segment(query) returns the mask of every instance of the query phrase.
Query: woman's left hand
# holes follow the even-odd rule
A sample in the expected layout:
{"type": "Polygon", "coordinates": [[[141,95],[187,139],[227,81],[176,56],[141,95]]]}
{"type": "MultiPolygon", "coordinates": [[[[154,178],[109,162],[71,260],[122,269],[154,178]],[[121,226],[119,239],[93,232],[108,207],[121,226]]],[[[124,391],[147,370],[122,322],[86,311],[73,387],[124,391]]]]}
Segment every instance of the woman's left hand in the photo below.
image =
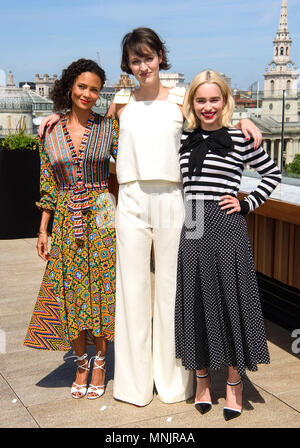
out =
{"type": "Polygon", "coordinates": [[[240,212],[241,210],[240,203],[238,199],[237,198],[230,195],[225,195],[220,198],[219,206],[221,207],[221,210],[225,210],[229,209],[227,212],[228,215],[236,212],[240,212]]]}
{"type": "Polygon", "coordinates": [[[248,140],[250,139],[250,135],[253,137],[254,141],[254,148],[256,149],[261,145],[262,141],[262,134],[260,130],[251,120],[247,119],[242,119],[240,122],[240,128],[243,133],[248,140]]]}

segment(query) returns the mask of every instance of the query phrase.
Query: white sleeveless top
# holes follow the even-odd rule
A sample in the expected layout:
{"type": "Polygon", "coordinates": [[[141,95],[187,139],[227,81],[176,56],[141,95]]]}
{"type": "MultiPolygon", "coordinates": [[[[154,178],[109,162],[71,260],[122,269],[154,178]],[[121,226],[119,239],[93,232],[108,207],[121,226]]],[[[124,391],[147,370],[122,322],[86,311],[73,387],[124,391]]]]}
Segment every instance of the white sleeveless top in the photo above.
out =
{"type": "Polygon", "coordinates": [[[180,138],[182,133],[183,123],[183,116],[178,104],[183,104],[185,89],[177,87],[169,90],[168,100],[144,101],[136,101],[133,95],[129,89],[124,89],[116,93],[114,102],[118,104],[127,104],[120,117],[120,126],[118,153],[116,165],[117,178],[119,184],[140,180],[164,180],[174,182],[181,182],[181,175],[179,161],[180,138]]]}

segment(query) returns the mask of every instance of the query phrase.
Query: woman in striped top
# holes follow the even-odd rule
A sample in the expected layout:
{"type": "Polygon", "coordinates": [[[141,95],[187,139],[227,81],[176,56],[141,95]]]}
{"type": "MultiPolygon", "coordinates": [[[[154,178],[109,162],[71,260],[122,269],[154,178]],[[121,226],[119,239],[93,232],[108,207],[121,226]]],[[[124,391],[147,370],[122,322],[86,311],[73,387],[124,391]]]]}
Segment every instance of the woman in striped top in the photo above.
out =
{"type": "Polygon", "coordinates": [[[102,117],[92,111],[105,80],[105,73],[94,61],[79,59],[63,71],[61,79],[56,81],[52,94],[56,110],[69,109],[51,129],[47,129],[40,148],[41,168],[40,186],[41,196],[38,206],[42,212],[41,222],[37,245],[39,255],[47,264],[43,280],[25,341],[25,345],[32,348],[56,350],[68,350],[73,346],[78,364],[77,374],[71,390],[73,398],[82,398],[87,392],[87,397],[91,399],[97,398],[104,393],[105,357],[107,342],[114,338],[115,286],[115,246],[114,207],[108,192],[109,160],[112,154],[116,158],[118,135],[118,125],[116,120],[102,117]],[[91,382],[88,390],[86,385],[89,372],[89,365],[86,352],[87,333],[93,337],[97,352],[91,382]],[[51,249],[48,254],[48,243],[47,226],[53,213],[53,223],[51,249]]]}
{"type": "Polygon", "coordinates": [[[203,414],[211,409],[210,380],[208,369],[220,369],[221,365],[228,366],[228,379],[226,389],[226,402],[223,413],[226,420],[239,416],[242,409],[242,390],[241,375],[245,373],[245,369],[256,370],[259,363],[269,363],[269,357],[254,264],[247,232],[246,221],[242,215],[251,212],[266,200],[280,181],[281,177],[279,169],[261,147],[253,152],[253,138],[249,142],[240,130],[229,127],[234,105],[229,87],[218,73],[204,70],[193,79],[184,103],[184,111],[189,129],[183,132],[180,160],[186,209],[186,216],[181,235],[178,258],[175,322],[176,355],[187,369],[196,370],[197,386],[195,401],[196,409],[203,414]],[[242,201],[237,199],[242,173],[246,163],[263,177],[257,188],[242,201]]]}

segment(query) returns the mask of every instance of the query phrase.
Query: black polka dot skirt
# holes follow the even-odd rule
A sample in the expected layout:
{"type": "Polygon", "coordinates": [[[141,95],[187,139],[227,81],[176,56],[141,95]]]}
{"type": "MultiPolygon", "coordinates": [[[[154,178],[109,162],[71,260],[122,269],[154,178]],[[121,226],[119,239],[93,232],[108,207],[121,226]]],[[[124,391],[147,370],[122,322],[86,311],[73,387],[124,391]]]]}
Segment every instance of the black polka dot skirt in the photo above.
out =
{"type": "Polygon", "coordinates": [[[244,375],[246,369],[253,371],[257,370],[257,364],[270,362],[254,263],[244,217],[237,212],[226,216],[226,211],[222,211],[216,201],[186,201],[186,216],[181,235],[178,257],[176,302],[175,309],[175,329],[176,357],[181,358],[183,366],[189,369],[219,369],[222,365],[237,367],[239,373],[244,375]]]}

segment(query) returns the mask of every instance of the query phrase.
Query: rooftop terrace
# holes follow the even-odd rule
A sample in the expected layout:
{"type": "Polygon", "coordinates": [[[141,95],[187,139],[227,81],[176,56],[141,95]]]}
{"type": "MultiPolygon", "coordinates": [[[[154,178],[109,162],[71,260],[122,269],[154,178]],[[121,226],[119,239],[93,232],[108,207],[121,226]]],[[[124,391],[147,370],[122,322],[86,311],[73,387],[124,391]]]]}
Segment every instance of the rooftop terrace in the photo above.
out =
{"type": "MultiPolygon", "coordinates": [[[[148,406],[140,408],[114,400],[112,395],[114,362],[113,343],[109,344],[107,363],[106,391],[103,397],[93,401],[85,399],[75,400],[70,396],[70,388],[75,372],[75,363],[71,360],[63,360],[72,353],[40,351],[23,347],[23,341],[39,288],[45,266],[43,261],[36,254],[36,238],[8,240],[0,240],[0,428],[105,428],[101,433],[97,433],[97,437],[103,437],[120,427],[130,433],[129,428],[136,428],[143,432],[142,428],[163,428],[168,430],[202,428],[300,428],[300,355],[292,352],[300,345],[290,332],[267,320],[266,325],[268,344],[271,356],[271,364],[260,367],[258,371],[249,373],[244,382],[243,414],[240,418],[227,422],[223,420],[222,411],[225,400],[225,369],[212,375],[213,410],[203,417],[193,407],[193,400],[169,405],[162,403],[155,397],[148,406]]],[[[89,348],[90,356],[95,355],[89,348]]]]}

